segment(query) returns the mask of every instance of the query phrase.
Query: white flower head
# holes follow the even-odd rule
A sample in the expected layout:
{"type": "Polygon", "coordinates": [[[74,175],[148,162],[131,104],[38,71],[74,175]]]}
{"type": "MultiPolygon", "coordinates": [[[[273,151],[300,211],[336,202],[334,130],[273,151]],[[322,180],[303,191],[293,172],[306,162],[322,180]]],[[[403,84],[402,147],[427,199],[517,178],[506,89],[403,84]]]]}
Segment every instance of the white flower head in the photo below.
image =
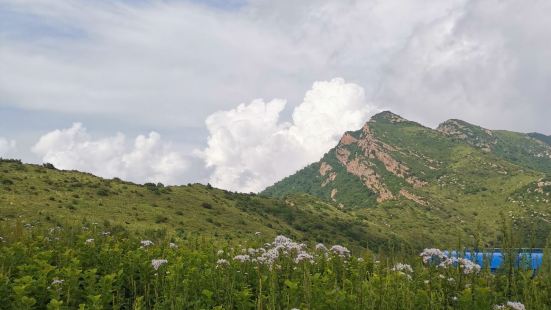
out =
{"type": "Polygon", "coordinates": [[[341,257],[346,258],[350,256],[350,252],[346,247],[339,245],[333,245],[330,250],[332,252],[335,254],[336,254],[341,257]]]}
{"type": "Polygon", "coordinates": [[[164,264],[168,263],[169,262],[165,259],[153,259],[151,262],[152,267],[156,270],[157,270],[164,264]]]}
{"type": "Polygon", "coordinates": [[[148,247],[153,245],[154,243],[150,240],[141,240],[140,243],[142,247],[148,247]]]}
{"type": "Polygon", "coordinates": [[[229,266],[229,262],[225,259],[218,259],[216,264],[217,264],[216,268],[222,268],[228,266],[229,266]]]}

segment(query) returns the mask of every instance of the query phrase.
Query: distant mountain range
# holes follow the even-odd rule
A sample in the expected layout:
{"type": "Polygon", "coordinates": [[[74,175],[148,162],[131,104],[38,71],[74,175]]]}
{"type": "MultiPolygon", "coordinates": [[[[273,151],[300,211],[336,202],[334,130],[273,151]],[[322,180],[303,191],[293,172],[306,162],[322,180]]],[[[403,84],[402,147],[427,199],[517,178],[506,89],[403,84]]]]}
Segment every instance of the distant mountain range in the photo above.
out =
{"type": "Polygon", "coordinates": [[[304,192],[335,203],[344,208],[370,219],[376,218],[392,227],[394,232],[403,235],[406,226],[412,226],[408,234],[415,231],[428,233],[433,225],[443,225],[451,229],[470,227],[473,235],[475,223],[481,226],[481,231],[495,237],[500,214],[513,218],[523,227],[534,230],[540,240],[547,238],[551,221],[551,152],[550,137],[536,133],[528,134],[499,130],[490,130],[459,120],[448,120],[433,129],[405,119],[387,110],[374,116],[359,130],[344,133],[337,146],[327,152],[320,160],[269,187],[263,191],[264,195],[280,197],[295,193],[304,192]]]}

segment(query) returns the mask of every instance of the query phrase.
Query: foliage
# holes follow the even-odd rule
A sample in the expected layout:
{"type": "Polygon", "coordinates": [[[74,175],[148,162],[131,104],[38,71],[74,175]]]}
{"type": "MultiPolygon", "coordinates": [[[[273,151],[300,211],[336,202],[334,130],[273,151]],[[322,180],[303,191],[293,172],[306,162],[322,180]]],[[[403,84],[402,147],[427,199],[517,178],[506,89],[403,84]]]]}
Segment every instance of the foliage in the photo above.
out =
{"type": "Polygon", "coordinates": [[[551,267],[548,252],[541,270],[534,274],[530,271],[505,268],[493,274],[486,269],[472,271],[452,265],[443,269],[434,264],[423,264],[421,257],[403,252],[375,255],[359,250],[352,256],[340,244],[330,248],[320,245],[307,247],[281,236],[272,241],[261,234],[248,235],[245,242],[237,243],[197,236],[180,237],[142,233],[132,234],[123,229],[117,232],[100,224],[86,223],[78,227],[70,226],[38,227],[21,225],[8,226],[4,224],[0,228],[2,236],[0,248],[0,309],[299,309],[490,309],[494,305],[504,304],[510,301],[521,302],[529,309],[546,309],[551,307],[551,267]]]}

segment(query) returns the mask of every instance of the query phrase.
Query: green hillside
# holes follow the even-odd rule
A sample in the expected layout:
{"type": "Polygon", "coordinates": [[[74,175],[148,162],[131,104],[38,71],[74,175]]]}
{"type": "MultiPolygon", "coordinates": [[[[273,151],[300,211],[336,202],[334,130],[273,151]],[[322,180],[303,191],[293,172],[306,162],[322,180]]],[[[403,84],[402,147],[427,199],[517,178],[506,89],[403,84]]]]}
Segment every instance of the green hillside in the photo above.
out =
{"type": "Polygon", "coordinates": [[[161,184],[139,185],[115,179],[109,180],[76,171],[62,171],[46,166],[31,165],[11,160],[0,160],[0,226],[11,227],[17,222],[33,226],[70,225],[77,223],[96,223],[114,230],[126,230],[149,233],[156,232],[183,235],[198,235],[215,237],[221,239],[245,239],[259,231],[263,236],[272,237],[282,234],[301,240],[334,243],[342,242],[357,247],[365,247],[367,243],[377,244],[383,246],[395,236],[369,231],[361,220],[331,204],[304,194],[282,199],[276,199],[250,194],[240,194],[226,191],[199,184],[166,187],[161,184]]]}
{"type": "Polygon", "coordinates": [[[541,141],[549,145],[551,145],[551,136],[549,136],[539,133],[529,133],[528,135],[533,138],[541,141]]]}
{"type": "Polygon", "coordinates": [[[460,236],[466,239],[478,238],[490,246],[500,238],[499,227],[502,218],[512,218],[516,223],[524,242],[543,244],[550,231],[551,216],[550,187],[538,186],[551,171],[551,148],[527,135],[504,131],[491,131],[456,120],[447,121],[434,130],[403,118],[390,112],[384,112],[374,116],[362,129],[344,134],[338,145],[323,156],[321,160],[267,188],[262,194],[275,197],[282,197],[299,192],[305,192],[337,204],[358,216],[385,226],[389,230],[414,242],[428,243],[443,242],[452,243],[460,236]],[[538,188],[538,196],[518,194],[534,190],[534,186],[538,188]]]}

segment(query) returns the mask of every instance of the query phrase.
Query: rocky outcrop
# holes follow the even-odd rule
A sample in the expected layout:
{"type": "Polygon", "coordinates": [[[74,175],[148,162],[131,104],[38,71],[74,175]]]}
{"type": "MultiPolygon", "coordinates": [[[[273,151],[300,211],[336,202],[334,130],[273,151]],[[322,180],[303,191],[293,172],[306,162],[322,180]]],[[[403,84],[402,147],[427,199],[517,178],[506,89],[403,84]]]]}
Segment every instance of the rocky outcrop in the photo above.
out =
{"type": "Polygon", "coordinates": [[[406,189],[401,189],[399,193],[400,193],[400,195],[421,205],[427,205],[427,202],[425,201],[420,197],[407,191],[406,189]]]}
{"type": "Polygon", "coordinates": [[[333,171],[333,167],[325,162],[322,162],[320,166],[319,172],[322,177],[327,176],[326,179],[322,182],[321,186],[324,187],[330,182],[334,181],[337,175],[336,172],[333,171]]]}

